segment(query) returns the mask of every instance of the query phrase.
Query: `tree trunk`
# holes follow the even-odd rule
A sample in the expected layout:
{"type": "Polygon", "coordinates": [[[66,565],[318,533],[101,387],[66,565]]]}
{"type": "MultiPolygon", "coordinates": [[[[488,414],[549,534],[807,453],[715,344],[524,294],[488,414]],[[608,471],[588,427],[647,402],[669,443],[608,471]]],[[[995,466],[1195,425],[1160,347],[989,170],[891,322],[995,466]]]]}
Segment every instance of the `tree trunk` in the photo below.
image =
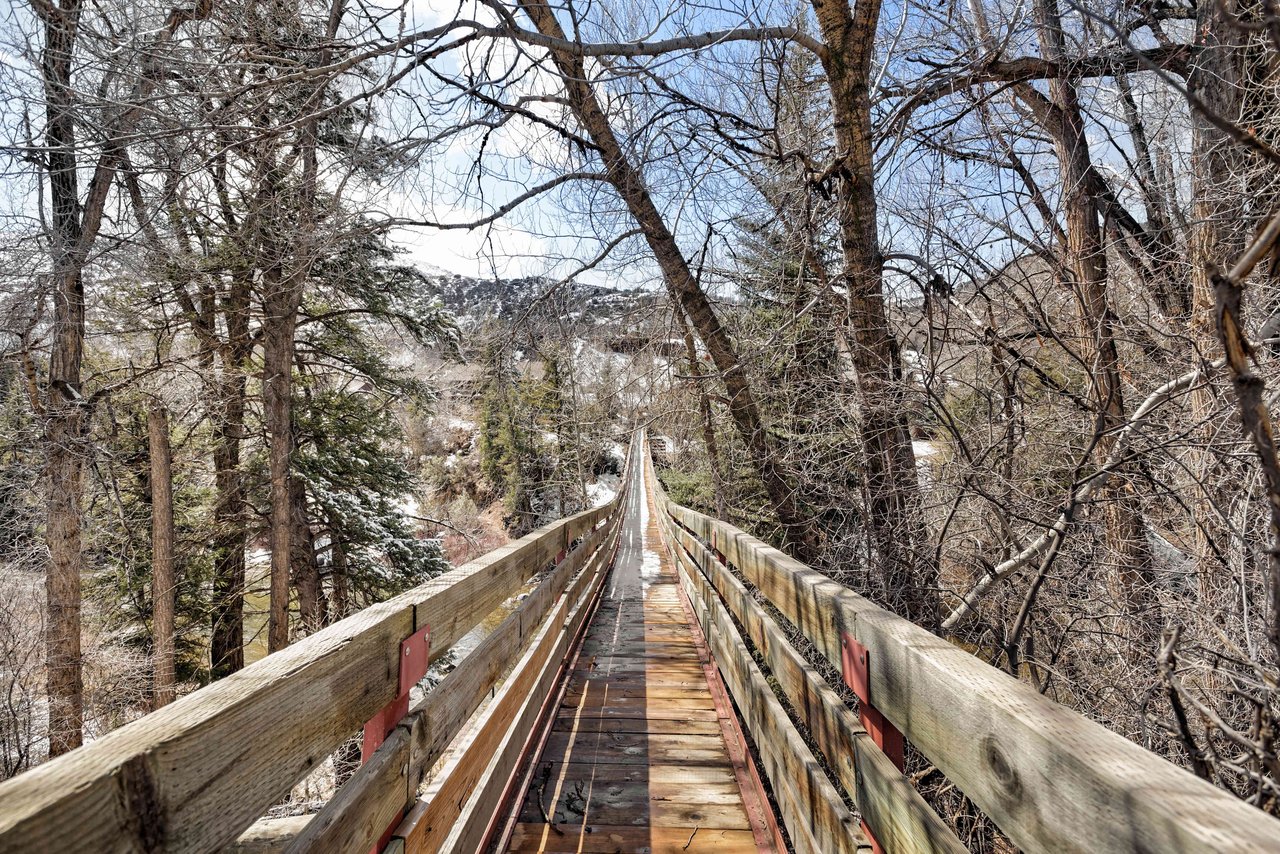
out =
{"type": "MultiPolygon", "coordinates": [[[[243,668],[243,610],[247,533],[244,522],[245,501],[240,470],[240,443],[244,433],[246,382],[244,368],[252,349],[249,325],[251,271],[243,266],[229,270],[229,285],[223,293],[212,277],[201,287],[199,304],[186,289],[191,279],[170,261],[169,268],[175,297],[199,343],[198,363],[212,428],[215,493],[212,556],[213,564],[210,655],[210,676],[216,680],[243,668]],[[222,312],[226,333],[225,341],[218,338],[218,311],[222,312]]],[[[145,203],[137,173],[125,157],[123,177],[136,216],[157,258],[169,258],[169,252],[155,227],[155,219],[145,203]]],[[[177,191],[178,164],[173,164],[166,189],[170,225],[186,252],[197,252],[177,191]]],[[[237,231],[237,219],[228,199],[221,209],[227,230],[237,231]]]]}
{"type": "Polygon", "coordinates": [[[292,554],[291,565],[294,584],[297,591],[301,627],[306,634],[313,634],[324,626],[327,607],[322,591],[318,565],[316,561],[314,540],[309,521],[306,504],[307,499],[305,485],[297,478],[291,478],[291,494],[290,503],[293,531],[291,540],[292,554]]]}
{"type": "MultiPolygon", "coordinates": [[[[283,649],[289,642],[288,613],[288,593],[294,524],[291,461],[294,449],[292,414],[292,376],[296,329],[303,289],[316,255],[316,212],[318,124],[314,117],[304,126],[298,144],[302,166],[295,210],[281,218],[280,202],[283,187],[273,153],[265,158],[262,190],[264,219],[259,225],[263,266],[264,344],[263,380],[265,421],[269,437],[271,566],[268,635],[268,653],[283,649]],[[289,236],[281,233],[282,224],[290,221],[297,223],[289,236]]],[[[343,0],[332,0],[326,30],[327,42],[335,38],[345,6],[343,0]]],[[[322,81],[312,97],[318,104],[328,83],[322,81]]],[[[326,63],[330,52],[327,46],[319,52],[319,62],[326,63]]]]}
{"type": "Polygon", "coordinates": [[[212,386],[218,408],[214,420],[215,441],[214,458],[216,501],[214,511],[215,529],[214,546],[212,635],[210,653],[212,678],[219,679],[244,667],[243,624],[247,536],[244,514],[246,504],[243,475],[240,469],[241,445],[245,430],[246,380],[244,369],[250,346],[248,322],[249,284],[245,273],[238,271],[233,274],[225,309],[228,338],[222,364],[222,378],[212,386]]]}
{"type": "MultiPolygon", "coordinates": [[[[1214,352],[1218,345],[1215,324],[1215,298],[1211,274],[1215,268],[1242,253],[1254,225],[1248,211],[1251,200],[1247,179],[1252,162],[1247,150],[1197,109],[1191,109],[1191,213],[1188,245],[1193,306],[1188,330],[1201,355],[1214,352]]],[[[1196,550],[1202,607],[1217,609],[1234,592],[1230,585],[1231,570],[1225,559],[1232,534],[1223,519],[1228,497],[1220,487],[1224,463],[1218,447],[1218,404],[1211,384],[1201,384],[1192,391],[1192,418],[1205,426],[1200,432],[1202,447],[1193,451],[1191,462],[1195,495],[1196,550]]],[[[1245,57],[1247,34],[1238,27],[1233,13],[1218,2],[1197,5],[1196,44],[1187,79],[1187,90],[1216,115],[1236,123],[1243,119],[1245,78],[1240,69],[1245,57]]]]}
{"type": "Polygon", "coordinates": [[[692,331],[680,307],[676,305],[675,316],[681,328],[690,373],[693,378],[694,392],[698,399],[702,425],[703,442],[707,453],[715,502],[715,511],[718,518],[725,519],[725,481],[722,470],[710,398],[706,391],[692,331]]]}
{"type": "Polygon", "coordinates": [[[266,281],[263,376],[264,420],[269,439],[268,453],[270,480],[269,492],[270,512],[269,516],[271,553],[268,634],[268,653],[279,651],[289,644],[289,589],[293,523],[291,474],[290,467],[294,447],[291,402],[293,357],[298,303],[278,264],[267,270],[266,281]]]}
{"type": "Polygon", "coordinates": [[[851,10],[847,0],[813,0],[813,6],[827,50],[823,63],[830,89],[838,163],[832,173],[837,187],[837,213],[844,268],[837,280],[846,290],[849,308],[846,324],[852,338],[851,356],[859,384],[867,518],[878,560],[880,599],[901,615],[932,629],[938,623],[938,568],[927,545],[920,505],[918,474],[904,402],[904,376],[899,345],[889,326],[884,297],[881,250],[879,244],[873,156],[873,131],[870,110],[870,63],[880,5],[879,0],[858,0],[851,10]]]}
{"type": "Polygon", "coordinates": [[[47,494],[46,539],[50,557],[47,575],[46,672],[49,707],[49,754],[54,757],[82,744],[83,696],[81,661],[81,511],[83,460],[80,444],[82,440],[81,379],[85,312],[80,245],[84,238],[77,175],[74,105],[71,83],[72,56],[79,14],[78,0],[66,0],[62,6],[44,11],[45,39],[42,62],[46,103],[47,162],[51,211],[50,236],[55,307],[46,402],[47,417],[45,430],[47,494]]]}
{"type": "Polygon", "coordinates": [[[337,537],[337,529],[330,525],[331,552],[332,594],[330,600],[330,622],[336,622],[346,617],[350,612],[350,599],[347,555],[345,549],[337,537]]]}
{"type": "Polygon", "coordinates": [[[175,654],[176,584],[174,562],[174,526],[172,488],[172,471],[168,413],[158,405],[150,410],[148,418],[152,529],[152,582],[154,679],[153,708],[159,708],[173,701],[175,694],[175,654]]]}
{"type": "MultiPolygon", "coordinates": [[[[793,478],[780,461],[770,441],[744,369],[732,343],[693,274],[687,260],[648,191],[639,168],[628,159],[592,87],[582,59],[570,51],[553,48],[549,51],[565,86],[567,102],[600,153],[608,179],[639,226],[664,277],[670,295],[689,318],[717,368],[728,393],[730,414],[782,527],[789,547],[798,559],[812,564],[818,556],[817,533],[812,523],[795,504],[793,478]]],[[[541,34],[562,42],[568,39],[546,0],[521,0],[520,5],[541,34]]]]}
{"type": "MultiPolygon", "coordinates": [[[[1019,97],[1030,107],[1054,143],[1060,167],[1065,212],[1068,262],[1079,313],[1082,356],[1094,379],[1093,396],[1097,408],[1099,437],[1094,456],[1100,465],[1109,458],[1115,446],[1117,430],[1126,423],[1119,351],[1114,331],[1115,319],[1108,297],[1108,267],[1098,199],[1094,192],[1093,170],[1084,121],[1075,86],[1065,78],[1050,79],[1048,104],[1029,84],[1018,88],[1019,97]]],[[[1109,548],[1116,558],[1115,576],[1109,578],[1117,597],[1135,619],[1149,619],[1154,597],[1153,561],[1139,501],[1124,478],[1119,478],[1103,493],[1105,523],[1109,548]]],[[[1051,62],[1066,63],[1066,53],[1057,0],[1035,0],[1037,27],[1042,53],[1051,62]]]]}

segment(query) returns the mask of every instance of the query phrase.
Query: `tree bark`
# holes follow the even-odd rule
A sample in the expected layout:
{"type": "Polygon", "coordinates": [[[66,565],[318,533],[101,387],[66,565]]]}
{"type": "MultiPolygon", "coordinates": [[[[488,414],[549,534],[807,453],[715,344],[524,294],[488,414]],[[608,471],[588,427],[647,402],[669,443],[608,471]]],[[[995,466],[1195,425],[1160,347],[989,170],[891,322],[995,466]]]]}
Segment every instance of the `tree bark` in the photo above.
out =
{"type": "Polygon", "coordinates": [[[331,525],[329,534],[331,541],[330,551],[331,555],[332,593],[330,600],[330,622],[338,622],[350,613],[350,598],[347,554],[344,546],[338,539],[337,527],[331,525]]]}
{"type": "Polygon", "coordinates": [[[269,462],[270,540],[271,549],[268,636],[268,653],[279,651],[289,644],[289,589],[293,526],[291,460],[294,448],[291,399],[293,362],[298,300],[278,261],[266,271],[265,280],[264,353],[263,368],[264,421],[269,438],[268,455],[269,462]]]}
{"type": "Polygon", "coordinates": [[[694,393],[697,397],[702,421],[702,434],[712,480],[715,504],[715,511],[718,518],[725,518],[725,484],[715,432],[715,427],[710,397],[702,384],[704,380],[698,359],[694,336],[687,320],[678,304],[675,308],[675,316],[681,328],[690,373],[693,378],[694,393]]]}
{"type": "MultiPolygon", "coordinates": [[[[548,50],[565,87],[567,103],[599,151],[608,178],[640,228],[661,271],[669,293],[692,323],[726,386],[730,414],[785,533],[787,546],[798,559],[812,564],[818,556],[817,531],[795,503],[793,478],[781,463],[768,436],[745,370],[729,337],[696,280],[683,253],[652,198],[639,168],[628,159],[592,86],[581,57],[567,50],[553,47],[548,50]]],[[[568,41],[547,0],[520,0],[520,6],[541,34],[561,42],[568,41]]]]}
{"type": "Polygon", "coordinates": [[[155,406],[148,414],[152,529],[152,584],[154,673],[153,708],[159,708],[173,701],[175,694],[176,583],[174,561],[174,524],[172,486],[172,468],[168,413],[163,407],[155,406]]]}
{"type": "Polygon", "coordinates": [[[307,499],[305,485],[297,477],[291,479],[291,494],[290,505],[293,529],[292,540],[292,570],[294,585],[297,591],[301,628],[307,634],[313,634],[324,626],[327,608],[322,589],[318,566],[315,556],[315,547],[306,505],[307,499]]]}
{"type": "Polygon", "coordinates": [[[240,469],[241,445],[245,430],[246,384],[245,365],[251,349],[249,322],[250,289],[247,271],[233,271],[227,297],[223,302],[227,331],[227,344],[222,350],[222,376],[211,389],[217,403],[214,421],[215,440],[214,457],[216,500],[214,511],[215,526],[212,631],[210,655],[213,679],[218,679],[242,669],[244,665],[243,634],[244,593],[246,582],[245,554],[248,536],[244,517],[246,505],[243,474],[240,469]]]}
{"type": "MultiPolygon", "coordinates": [[[[1057,234],[1065,244],[1067,259],[1059,273],[1070,285],[1077,305],[1081,361],[1087,366],[1092,382],[1092,404],[1096,414],[1094,456],[1100,466],[1106,464],[1117,445],[1117,433],[1126,423],[1120,359],[1108,289],[1108,265],[1102,220],[1105,213],[1125,215],[1106,182],[1093,166],[1083,117],[1074,83],[1062,73],[1048,78],[1048,97],[1028,82],[1015,83],[1013,92],[1052,141],[1059,166],[1066,229],[1057,234]]],[[[1116,567],[1105,579],[1115,597],[1135,620],[1153,623],[1154,587],[1153,562],[1140,502],[1123,478],[1100,492],[1108,547],[1116,559],[1116,567]]],[[[1060,14],[1056,0],[1035,0],[1036,33],[1044,59],[1053,67],[1061,69],[1068,65],[1060,14]]],[[[1000,49],[988,26],[982,0],[970,0],[978,34],[987,50],[1000,49]]]]}
{"type": "MultiPolygon", "coordinates": [[[[212,428],[215,494],[212,551],[213,564],[210,655],[210,675],[216,680],[243,668],[243,609],[247,532],[244,522],[245,497],[240,465],[240,443],[244,435],[246,385],[245,366],[253,347],[249,329],[251,270],[241,265],[227,271],[229,282],[224,292],[213,278],[198,290],[199,301],[187,290],[191,277],[174,265],[143,195],[137,173],[126,156],[122,158],[124,182],[137,219],[157,258],[170,259],[168,267],[175,297],[200,346],[198,360],[212,428]],[[226,338],[219,338],[218,311],[222,312],[226,338]]],[[[177,185],[180,166],[173,162],[167,183],[169,221],[180,245],[193,254],[198,251],[187,224],[177,185]]],[[[239,231],[238,221],[225,190],[224,175],[216,163],[211,169],[225,227],[230,235],[239,231]]]]}
{"type": "MultiPolygon", "coordinates": [[[[1248,151],[1198,109],[1191,109],[1191,211],[1188,248],[1192,296],[1189,333],[1200,354],[1208,354],[1217,347],[1216,304],[1212,275],[1217,266],[1242,253],[1253,227],[1247,178],[1252,163],[1248,151]]],[[[1222,557],[1229,553],[1230,529],[1222,520],[1225,494],[1219,487],[1222,475],[1217,420],[1218,403],[1211,385],[1202,383],[1192,391],[1192,417],[1204,426],[1200,433],[1203,446],[1193,452],[1192,462],[1196,512],[1196,550],[1201,601],[1206,608],[1218,608],[1229,595],[1230,569],[1222,557]]],[[[1243,64],[1247,34],[1240,30],[1232,14],[1221,2],[1197,5],[1195,50],[1187,80],[1188,91],[1209,111],[1236,123],[1245,115],[1243,64]]]]}
{"type": "Polygon", "coordinates": [[[879,243],[873,156],[873,133],[869,75],[880,0],[858,0],[851,9],[847,0],[811,0],[827,51],[822,60],[831,94],[837,163],[831,172],[837,188],[837,214],[844,267],[836,281],[847,292],[851,355],[859,387],[867,519],[878,563],[879,598],[899,614],[931,629],[938,625],[938,567],[925,541],[916,462],[904,401],[904,375],[899,344],[889,326],[883,288],[883,257],[879,243]]]}
{"type": "MultiPolygon", "coordinates": [[[[1082,357],[1091,370],[1099,433],[1094,456],[1100,465],[1106,462],[1116,444],[1116,433],[1126,422],[1120,358],[1115,333],[1115,318],[1108,295],[1108,267],[1099,199],[1094,189],[1093,169],[1083,116],[1074,84],[1062,77],[1049,79],[1049,100],[1028,84],[1021,84],[1016,90],[1053,141],[1059,163],[1065,216],[1068,265],[1079,314],[1082,357]]],[[[1123,477],[1102,495],[1109,550],[1116,556],[1115,575],[1109,579],[1116,596],[1135,619],[1149,619],[1154,599],[1153,562],[1140,503],[1123,477]]],[[[1045,59],[1060,64],[1065,61],[1065,45],[1057,0],[1036,0],[1035,9],[1038,36],[1045,59]]]]}
{"type": "MultiPolygon", "coordinates": [[[[292,375],[297,322],[304,286],[316,254],[316,200],[318,165],[318,121],[312,118],[303,126],[298,143],[302,167],[296,200],[297,208],[282,220],[279,204],[284,185],[271,155],[263,159],[267,161],[262,186],[265,204],[261,210],[266,216],[260,224],[264,298],[264,358],[263,375],[265,419],[269,438],[271,559],[268,652],[276,652],[289,643],[288,612],[288,591],[294,524],[291,461],[294,449],[292,417],[292,375]],[[297,222],[286,248],[286,237],[276,230],[286,221],[297,222]]],[[[327,44],[335,38],[345,7],[343,0],[332,0],[325,33],[327,44]]],[[[311,95],[317,106],[328,84],[323,80],[311,95]]],[[[326,63],[330,52],[327,47],[319,51],[319,62],[326,63]]]]}
{"type": "Polygon", "coordinates": [[[64,753],[82,744],[83,698],[81,651],[81,520],[83,460],[80,444],[82,440],[81,379],[85,313],[81,250],[84,234],[78,186],[73,92],[71,88],[72,58],[80,11],[78,0],[67,0],[60,6],[43,8],[45,41],[41,64],[46,102],[46,155],[51,213],[50,233],[54,314],[46,403],[47,420],[45,428],[47,499],[46,538],[50,558],[47,574],[46,672],[49,713],[50,757],[64,753]]]}

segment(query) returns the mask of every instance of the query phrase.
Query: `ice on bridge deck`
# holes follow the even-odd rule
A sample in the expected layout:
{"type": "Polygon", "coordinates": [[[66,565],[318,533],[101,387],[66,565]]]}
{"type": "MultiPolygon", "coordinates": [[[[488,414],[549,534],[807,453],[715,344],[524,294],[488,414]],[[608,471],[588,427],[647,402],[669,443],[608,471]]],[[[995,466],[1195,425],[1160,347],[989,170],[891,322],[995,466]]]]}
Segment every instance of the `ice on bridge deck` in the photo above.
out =
{"type": "MultiPolygon", "coordinates": [[[[733,711],[660,539],[647,483],[629,494],[617,561],[569,676],[565,694],[518,806],[507,850],[559,852],[632,852],[779,851],[774,820],[751,766],[733,711]]],[[[642,454],[635,453],[633,483],[643,483],[642,454]]]]}

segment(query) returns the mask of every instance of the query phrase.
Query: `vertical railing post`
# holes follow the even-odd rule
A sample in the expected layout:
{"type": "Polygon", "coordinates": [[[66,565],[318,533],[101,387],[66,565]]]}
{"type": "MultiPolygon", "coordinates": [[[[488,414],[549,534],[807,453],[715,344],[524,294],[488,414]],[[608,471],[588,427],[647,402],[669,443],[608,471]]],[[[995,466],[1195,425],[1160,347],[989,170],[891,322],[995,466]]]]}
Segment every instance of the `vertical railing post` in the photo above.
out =
{"type": "MultiPolygon", "coordinates": [[[[872,704],[870,685],[870,652],[848,632],[843,632],[841,636],[842,675],[845,682],[858,698],[860,721],[876,746],[887,755],[900,772],[904,769],[905,747],[903,734],[872,704]]],[[[862,828],[872,846],[874,854],[882,854],[885,850],[864,818],[862,822],[862,828]]]]}

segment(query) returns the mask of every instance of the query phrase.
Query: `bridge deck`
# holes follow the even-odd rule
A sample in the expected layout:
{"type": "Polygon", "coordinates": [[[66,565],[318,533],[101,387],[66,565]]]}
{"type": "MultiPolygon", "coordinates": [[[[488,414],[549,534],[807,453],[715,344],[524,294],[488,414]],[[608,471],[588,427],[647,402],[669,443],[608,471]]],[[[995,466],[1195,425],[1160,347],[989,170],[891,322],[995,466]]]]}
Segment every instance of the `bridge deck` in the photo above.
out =
{"type": "MultiPolygon", "coordinates": [[[[507,850],[561,852],[630,852],[777,851],[775,825],[746,752],[733,711],[668,558],[661,547],[649,490],[636,488],[629,497],[616,564],[567,682],[566,691],[518,807],[507,850]]],[[[643,482],[642,454],[633,454],[635,485],[643,482]]]]}

